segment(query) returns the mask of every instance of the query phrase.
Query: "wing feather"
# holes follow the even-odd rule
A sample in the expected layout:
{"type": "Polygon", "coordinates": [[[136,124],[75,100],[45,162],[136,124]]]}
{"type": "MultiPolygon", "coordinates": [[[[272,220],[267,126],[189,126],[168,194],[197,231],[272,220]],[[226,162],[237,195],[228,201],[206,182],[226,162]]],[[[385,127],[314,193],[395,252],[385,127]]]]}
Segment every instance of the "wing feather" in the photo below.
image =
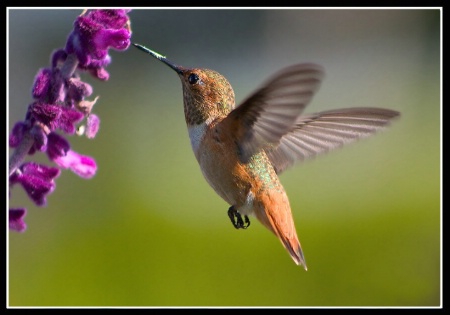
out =
{"type": "Polygon", "coordinates": [[[278,145],[281,138],[292,129],[298,118],[317,90],[323,77],[323,68],[314,64],[299,64],[284,69],[276,74],[228,115],[226,123],[232,123],[231,125],[236,126],[235,135],[241,162],[246,163],[251,156],[265,148],[278,145]]]}
{"type": "Polygon", "coordinates": [[[399,112],[381,108],[349,108],[345,109],[332,110],[298,117],[294,127],[280,139],[278,146],[265,149],[265,150],[275,169],[278,174],[282,172],[296,162],[311,158],[360,139],[371,135],[380,130],[386,128],[395,117],[399,116],[399,112]]]}

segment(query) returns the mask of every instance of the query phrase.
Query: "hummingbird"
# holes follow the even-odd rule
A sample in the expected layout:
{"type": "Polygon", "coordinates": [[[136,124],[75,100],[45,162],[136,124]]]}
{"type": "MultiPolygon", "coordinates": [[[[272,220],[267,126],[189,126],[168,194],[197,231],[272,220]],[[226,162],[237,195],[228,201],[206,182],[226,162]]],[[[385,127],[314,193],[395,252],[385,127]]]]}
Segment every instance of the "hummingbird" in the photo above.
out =
{"type": "Polygon", "coordinates": [[[183,94],[184,114],[192,149],[205,179],[218,195],[229,204],[228,215],[235,229],[247,229],[250,225],[249,216],[253,216],[277,237],[295,263],[307,270],[307,266],[295,226],[288,197],[279,179],[280,174],[297,162],[308,159],[368,136],[388,126],[394,117],[399,116],[399,112],[384,108],[360,107],[329,110],[311,114],[302,114],[318,89],[324,77],[324,70],[322,66],[312,63],[301,63],[284,68],[272,76],[238,106],[235,103],[235,95],[232,86],[224,76],[213,70],[201,68],[187,68],[171,62],[165,56],[134,42],[134,46],[161,61],[175,71],[181,80],[183,94]]]}

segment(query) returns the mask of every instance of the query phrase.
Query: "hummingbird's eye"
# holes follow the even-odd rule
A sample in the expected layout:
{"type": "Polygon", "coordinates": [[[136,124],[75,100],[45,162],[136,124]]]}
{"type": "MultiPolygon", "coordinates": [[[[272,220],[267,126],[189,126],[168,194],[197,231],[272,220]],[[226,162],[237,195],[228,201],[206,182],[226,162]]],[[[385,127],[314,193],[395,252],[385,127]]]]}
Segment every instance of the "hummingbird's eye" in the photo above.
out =
{"type": "Polygon", "coordinates": [[[191,84],[195,84],[198,83],[199,79],[200,80],[198,76],[199,75],[194,74],[196,73],[191,73],[193,74],[190,74],[188,78],[188,82],[191,84]]]}

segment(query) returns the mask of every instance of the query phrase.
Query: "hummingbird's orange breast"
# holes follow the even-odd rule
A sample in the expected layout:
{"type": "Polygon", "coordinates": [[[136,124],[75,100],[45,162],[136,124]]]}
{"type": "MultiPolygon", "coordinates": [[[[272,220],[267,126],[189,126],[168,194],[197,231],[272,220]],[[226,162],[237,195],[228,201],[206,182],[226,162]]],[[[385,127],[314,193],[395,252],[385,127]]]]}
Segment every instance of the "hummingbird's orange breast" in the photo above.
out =
{"type": "Polygon", "coordinates": [[[239,162],[236,145],[232,138],[231,132],[226,132],[222,127],[218,120],[206,126],[204,133],[196,153],[197,160],[204,176],[210,185],[225,201],[231,205],[244,204],[248,193],[252,186],[251,180],[248,175],[244,166],[239,162]]]}
{"type": "Polygon", "coordinates": [[[236,143],[233,132],[229,127],[222,124],[222,119],[218,119],[205,127],[204,134],[197,149],[196,156],[204,176],[212,188],[229,204],[241,209],[241,212],[251,214],[258,201],[259,195],[264,191],[266,195],[280,193],[285,194],[282,186],[272,166],[265,153],[261,152],[253,156],[248,163],[244,164],[240,162],[236,143]]]}

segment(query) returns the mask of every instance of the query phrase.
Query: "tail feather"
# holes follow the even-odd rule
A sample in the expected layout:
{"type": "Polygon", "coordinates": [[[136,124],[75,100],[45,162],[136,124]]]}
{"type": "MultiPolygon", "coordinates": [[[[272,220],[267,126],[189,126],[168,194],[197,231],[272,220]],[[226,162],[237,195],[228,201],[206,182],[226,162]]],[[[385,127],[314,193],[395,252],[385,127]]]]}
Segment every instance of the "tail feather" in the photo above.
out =
{"type": "Polygon", "coordinates": [[[307,266],[299,240],[296,231],[289,203],[276,204],[275,208],[264,207],[258,211],[254,211],[257,218],[262,224],[276,235],[297,265],[303,266],[305,270],[307,270],[307,266]]]}

